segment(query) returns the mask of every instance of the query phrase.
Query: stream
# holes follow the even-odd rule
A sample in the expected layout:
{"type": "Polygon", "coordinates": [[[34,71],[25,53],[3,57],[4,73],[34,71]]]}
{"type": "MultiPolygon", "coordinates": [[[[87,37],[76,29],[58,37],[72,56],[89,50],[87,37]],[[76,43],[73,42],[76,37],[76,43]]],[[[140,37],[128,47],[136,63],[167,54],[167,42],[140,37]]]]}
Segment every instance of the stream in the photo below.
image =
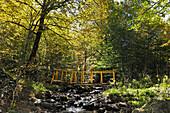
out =
{"type": "Polygon", "coordinates": [[[69,85],[63,84],[62,88],[60,90],[58,89],[51,89],[51,91],[47,91],[46,90],[44,98],[42,95],[35,95],[35,98],[32,100],[34,104],[38,109],[38,112],[45,111],[53,113],[97,113],[121,113],[119,112],[128,113],[132,111],[132,110],[131,106],[125,102],[121,102],[113,97],[102,97],[102,93],[105,91],[105,87],[97,86],[85,86],[73,85],[69,85]]]}

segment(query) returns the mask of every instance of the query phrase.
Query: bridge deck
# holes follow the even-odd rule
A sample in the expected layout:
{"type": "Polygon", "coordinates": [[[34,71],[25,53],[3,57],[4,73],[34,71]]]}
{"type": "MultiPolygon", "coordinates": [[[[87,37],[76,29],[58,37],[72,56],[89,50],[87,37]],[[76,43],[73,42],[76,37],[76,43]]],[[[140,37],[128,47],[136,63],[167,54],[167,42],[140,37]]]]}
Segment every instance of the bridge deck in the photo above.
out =
{"type": "MultiPolygon", "coordinates": [[[[89,86],[109,86],[111,84],[107,83],[101,83],[103,84],[99,83],[76,83],[72,82],[74,83],[67,83],[67,84],[81,85],[86,86],[86,85],[89,86]]],[[[53,84],[58,83],[65,83],[67,82],[63,82],[65,81],[58,80],[54,80],[53,83],[53,84]]]]}
{"type": "Polygon", "coordinates": [[[101,83],[103,84],[99,83],[68,83],[58,80],[54,80],[52,84],[68,84],[76,86],[109,86],[111,84],[107,83],[101,83]]]}
{"type": "Polygon", "coordinates": [[[73,84],[90,85],[110,85],[106,83],[103,83],[103,73],[112,73],[113,75],[113,84],[115,81],[115,70],[98,71],[74,71],[66,70],[58,69],[54,69],[53,78],[52,76],[51,84],[52,84],[54,80],[54,82],[66,83],[70,82],[68,83],[73,84]],[[96,73],[100,73],[100,83],[93,83],[93,74],[96,73]],[[90,77],[90,82],[92,83],[88,83],[86,80],[85,82],[85,73],[89,74],[87,73],[91,74],[90,77]],[[78,73],[82,74],[80,75],[79,76],[81,78],[80,81],[78,81],[78,73]],[[68,73],[70,73],[71,71],[71,76],[69,76],[69,81],[68,78],[68,73]],[[61,76],[59,79],[59,70],[61,72],[61,76]]]}

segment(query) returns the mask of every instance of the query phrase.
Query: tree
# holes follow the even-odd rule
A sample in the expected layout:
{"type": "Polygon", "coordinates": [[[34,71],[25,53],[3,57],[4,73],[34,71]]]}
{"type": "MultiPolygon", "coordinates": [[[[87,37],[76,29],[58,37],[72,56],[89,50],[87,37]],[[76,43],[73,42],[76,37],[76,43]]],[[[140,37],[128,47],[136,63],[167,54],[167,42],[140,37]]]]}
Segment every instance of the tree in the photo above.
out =
{"type": "MultiPolygon", "coordinates": [[[[77,56],[80,52],[81,56],[88,47],[90,53],[88,53],[87,57],[92,56],[97,53],[96,48],[100,39],[98,38],[102,30],[98,27],[101,25],[101,21],[107,17],[106,12],[107,6],[107,2],[102,0],[98,0],[90,1],[92,0],[83,1],[71,0],[73,1],[63,0],[54,0],[56,1],[46,0],[41,1],[35,0],[5,0],[1,1],[2,6],[1,15],[1,19],[3,22],[3,24],[7,24],[7,26],[14,26],[18,29],[15,30],[23,30],[21,34],[19,31],[19,38],[23,41],[22,49],[25,46],[25,50],[21,49],[20,54],[25,54],[26,58],[30,61],[40,61],[47,65],[49,64],[49,58],[50,60],[50,65],[55,65],[56,68],[55,62],[58,62],[60,64],[68,64],[65,62],[70,62],[70,58],[72,53],[75,53],[75,60],[77,60],[77,56]],[[35,57],[37,51],[39,47],[38,56],[36,60],[35,57]],[[22,33],[26,34],[23,37],[22,33]],[[29,57],[27,53],[30,53],[29,57]],[[44,63],[42,60],[46,60],[44,63]]],[[[4,46],[6,45],[4,42],[4,46]]],[[[22,61],[20,57],[21,62],[22,61]]]]}
{"type": "Polygon", "coordinates": [[[135,77],[142,78],[146,74],[152,75],[151,77],[155,77],[156,74],[163,75],[168,73],[162,70],[167,69],[168,65],[167,56],[162,57],[161,53],[168,53],[168,47],[161,48],[161,45],[170,39],[165,38],[169,35],[164,33],[164,38],[161,34],[166,31],[161,29],[168,29],[168,23],[163,21],[162,17],[169,9],[166,7],[163,7],[170,3],[166,1],[160,2],[145,1],[139,2],[135,1],[127,2],[121,2],[121,3],[110,1],[109,6],[108,13],[109,15],[105,24],[104,23],[105,29],[105,34],[103,35],[104,39],[103,48],[103,56],[101,60],[106,63],[106,68],[115,69],[116,67],[118,73],[124,76],[132,78],[137,78],[135,77]],[[157,48],[156,51],[160,51],[155,54],[155,49],[152,48],[157,48]],[[156,72],[156,70],[158,65],[159,68],[156,72]]]}

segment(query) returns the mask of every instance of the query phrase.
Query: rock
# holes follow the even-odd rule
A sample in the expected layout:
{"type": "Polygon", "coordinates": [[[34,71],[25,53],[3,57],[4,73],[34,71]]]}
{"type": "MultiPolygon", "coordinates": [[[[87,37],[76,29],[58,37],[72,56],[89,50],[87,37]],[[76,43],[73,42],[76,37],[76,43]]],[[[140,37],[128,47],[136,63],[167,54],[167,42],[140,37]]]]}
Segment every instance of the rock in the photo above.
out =
{"type": "Polygon", "coordinates": [[[34,96],[39,99],[44,99],[44,95],[41,93],[39,93],[34,96]]]}
{"type": "Polygon", "coordinates": [[[136,109],[131,112],[134,113],[170,113],[170,106],[169,108],[170,104],[170,100],[165,100],[167,101],[161,100],[152,100],[146,104],[139,109],[136,109]]]}
{"type": "Polygon", "coordinates": [[[93,98],[89,101],[91,102],[95,102],[97,100],[93,98]]]}
{"type": "Polygon", "coordinates": [[[120,99],[119,98],[121,97],[112,93],[108,95],[110,96],[106,97],[111,100],[112,103],[115,103],[119,101],[120,99]]]}
{"type": "Polygon", "coordinates": [[[74,103],[73,105],[76,107],[79,106],[79,102],[77,101],[75,102],[74,103]]]}
{"type": "Polygon", "coordinates": [[[61,98],[57,97],[56,96],[55,101],[60,101],[60,99],[61,98]]]}
{"type": "Polygon", "coordinates": [[[42,107],[46,109],[52,109],[53,107],[53,105],[49,103],[45,102],[41,102],[41,107],[42,107]]]}
{"type": "Polygon", "coordinates": [[[94,89],[99,90],[103,90],[103,87],[93,87],[94,89]]]}
{"type": "Polygon", "coordinates": [[[107,105],[105,106],[106,110],[111,111],[112,109],[112,107],[107,105]]]}
{"type": "Polygon", "coordinates": [[[119,107],[127,107],[127,104],[123,102],[120,102],[118,103],[119,107]]]}
{"type": "Polygon", "coordinates": [[[79,105],[80,107],[83,106],[83,102],[80,102],[79,105]]]}
{"type": "Polygon", "coordinates": [[[46,102],[51,103],[55,103],[55,100],[53,99],[46,99],[46,102]]]}
{"type": "Polygon", "coordinates": [[[105,112],[105,108],[101,108],[96,112],[100,113],[104,113],[105,112]]]}
{"type": "Polygon", "coordinates": [[[68,97],[63,95],[61,96],[60,97],[60,101],[67,101],[68,99],[68,97]]]}
{"type": "Polygon", "coordinates": [[[51,98],[51,92],[50,91],[46,91],[45,94],[45,98],[47,99],[51,98]]]}
{"type": "Polygon", "coordinates": [[[110,110],[113,111],[120,111],[120,110],[117,106],[116,104],[108,104],[106,107],[105,105],[106,109],[110,111],[110,110]]]}
{"type": "Polygon", "coordinates": [[[75,96],[75,100],[80,100],[81,99],[80,95],[76,95],[78,96],[75,96]]]}
{"type": "MultiPolygon", "coordinates": [[[[84,111],[84,109],[78,107],[74,108],[76,107],[68,107],[70,108],[65,108],[67,109],[63,112],[60,113],[81,113],[79,112],[84,111]]],[[[87,112],[82,112],[85,113],[87,112]]]]}
{"type": "Polygon", "coordinates": [[[114,111],[119,111],[120,109],[115,105],[113,105],[112,108],[114,111]]]}
{"type": "Polygon", "coordinates": [[[101,93],[101,90],[94,90],[89,93],[91,94],[96,94],[101,93]]]}
{"type": "Polygon", "coordinates": [[[104,101],[106,102],[104,103],[109,104],[113,104],[115,102],[111,102],[113,101],[109,99],[104,101]]]}
{"type": "Polygon", "coordinates": [[[58,109],[64,107],[62,105],[58,103],[54,103],[53,105],[55,109],[58,109]]]}
{"type": "Polygon", "coordinates": [[[97,110],[101,107],[100,104],[94,103],[94,109],[97,110]]]}
{"type": "Polygon", "coordinates": [[[86,95],[84,93],[79,96],[83,97],[86,97],[86,95]]]}
{"type": "Polygon", "coordinates": [[[70,106],[74,104],[75,102],[75,100],[69,100],[68,103],[70,106]]]}
{"type": "Polygon", "coordinates": [[[83,105],[83,109],[92,110],[94,110],[94,103],[88,103],[90,104],[83,105]]]}
{"type": "Polygon", "coordinates": [[[130,108],[121,108],[120,113],[131,113],[132,112],[130,108]]]}
{"type": "Polygon", "coordinates": [[[34,105],[38,106],[39,104],[40,106],[41,100],[42,99],[36,99],[36,102],[35,100],[34,105]]]}
{"type": "Polygon", "coordinates": [[[42,111],[42,109],[41,108],[37,106],[36,108],[36,112],[37,111],[41,113],[42,111]]]}

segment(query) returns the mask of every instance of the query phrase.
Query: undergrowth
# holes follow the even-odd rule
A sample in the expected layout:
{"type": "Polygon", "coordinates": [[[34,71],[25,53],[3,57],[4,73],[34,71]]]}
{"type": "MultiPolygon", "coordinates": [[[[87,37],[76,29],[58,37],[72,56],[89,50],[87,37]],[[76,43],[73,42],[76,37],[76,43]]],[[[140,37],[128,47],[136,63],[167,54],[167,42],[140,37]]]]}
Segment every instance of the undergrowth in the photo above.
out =
{"type": "Polygon", "coordinates": [[[121,101],[129,103],[138,106],[136,107],[140,107],[142,106],[149,101],[153,99],[162,100],[170,100],[170,83],[169,85],[170,79],[169,80],[167,76],[165,76],[160,84],[155,84],[149,87],[146,85],[140,84],[140,81],[132,80],[132,82],[127,84],[131,84],[130,85],[124,84],[121,82],[117,82],[112,88],[108,90],[103,93],[103,96],[110,98],[119,98],[119,101],[121,101]],[[146,86],[148,87],[143,87],[146,86]],[[133,87],[132,85],[133,83],[133,87]],[[136,85],[138,86],[135,86],[136,85]]]}

